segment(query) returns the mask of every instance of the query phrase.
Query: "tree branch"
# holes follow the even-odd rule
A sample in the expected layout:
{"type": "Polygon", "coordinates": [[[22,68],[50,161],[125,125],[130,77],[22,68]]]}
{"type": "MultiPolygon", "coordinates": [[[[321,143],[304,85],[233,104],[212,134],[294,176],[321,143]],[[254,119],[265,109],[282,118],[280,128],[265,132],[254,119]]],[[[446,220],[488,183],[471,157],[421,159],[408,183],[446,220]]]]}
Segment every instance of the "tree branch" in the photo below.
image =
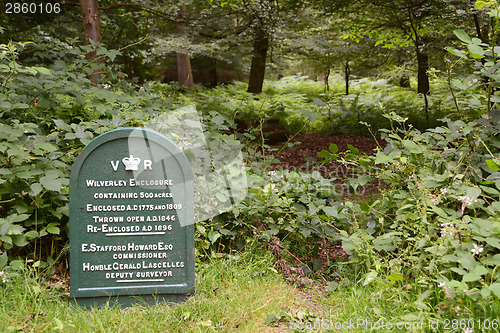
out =
{"type": "MultiPolygon", "coordinates": [[[[126,6],[133,7],[138,7],[145,8],[144,6],[139,4],[130,3],[126,2],[115,4],[108,6],[104,7],[100,6],[97,8],[100,10],[106,10],[113,9],[126,6]]],[[[64,2],[57,0],[52,0],[52,2],[57,3],[63,6],[80,6],[82,5],[78,2],[64,2]]]]}

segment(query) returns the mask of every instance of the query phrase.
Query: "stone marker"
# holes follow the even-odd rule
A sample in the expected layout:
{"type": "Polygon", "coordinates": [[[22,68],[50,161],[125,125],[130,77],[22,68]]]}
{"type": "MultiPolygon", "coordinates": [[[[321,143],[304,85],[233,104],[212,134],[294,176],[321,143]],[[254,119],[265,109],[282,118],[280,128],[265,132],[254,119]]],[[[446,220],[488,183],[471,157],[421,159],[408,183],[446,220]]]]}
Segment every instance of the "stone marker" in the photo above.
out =
{"type": "Polygon", "coordinates": [[[71,171],[69,195],[70,215],[69,231],[70,239],[70,253],[71,295],[78,304],[88,307],[101,306],[110,300],[110,305],[117,301],[124,307],[139,303],[154,304],[159,301],[176,302],[185,300],[195,289],[194,265],[193,174],[184,153],[171,140],[156,132],[141,128],[121,128],[101,135],[86,146],[76,160],[71,171]]]}

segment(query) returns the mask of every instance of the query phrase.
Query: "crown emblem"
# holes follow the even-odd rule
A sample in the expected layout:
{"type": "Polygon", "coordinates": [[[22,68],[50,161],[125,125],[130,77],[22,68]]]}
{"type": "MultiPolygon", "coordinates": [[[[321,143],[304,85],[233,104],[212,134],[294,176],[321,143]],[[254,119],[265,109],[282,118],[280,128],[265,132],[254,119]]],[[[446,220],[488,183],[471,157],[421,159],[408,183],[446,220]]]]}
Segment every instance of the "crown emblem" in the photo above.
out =
{"type": "Polygon", "coordinates": [[[122,159],[122,161],[125,166],[125,170],[127,170],[138,171],[138,167],[140,162],[141,162],[141,159],[136,157],[134,159],[133,155],[130,155],[130,157],[126,157],[122,159]]]}

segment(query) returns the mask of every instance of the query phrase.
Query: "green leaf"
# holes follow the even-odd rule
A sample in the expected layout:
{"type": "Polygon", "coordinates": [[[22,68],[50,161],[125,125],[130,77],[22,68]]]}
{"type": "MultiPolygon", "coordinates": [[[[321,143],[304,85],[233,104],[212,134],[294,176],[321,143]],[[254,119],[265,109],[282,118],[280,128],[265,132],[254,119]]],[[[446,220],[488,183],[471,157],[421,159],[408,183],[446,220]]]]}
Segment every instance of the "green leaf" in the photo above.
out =
{"type": "Polygon", "coordinates": [[[488,237],[485,239],[486,243],[487,243],[492,246],[498,249],[500,249],[500,241],[496,238],[488,237]]]}
{"type": "Polygon", "coordinates": [[[12,239],[13,244],[19,247],[23,247],[29,244],[29,243],[26,239],[24,235],[14,235],[13,234],[12,239]]]}
{"type": "Polygon", "coordinates": [[[484,288],[482,289],[481,290],[481,295],[483,299],[485,299],[490,296],[491,293],[489,289],[485,288],[484,288]]]}
{"type": "Polygon", "coordinates": [[[64,329],[64,325],[62,321],[57,318],[54,318],[54,320],[56,324],[56,327],[55,325],[54,330],[57,330],[62,331],[64,329]]]}
{"type": "Polygon", "coordinates": [[[318,106],[322,106],[325,105],[325,102],[318,98],[314,97],[313,96],[312,100],[314,104],[318,106]]]}
{"type": "Polygon", "coordinates": [[[45,176],[40,178],[40,182],[47,190],[54,191],[58,191],[61,189],[62,185],[60,179],[47,176],[45,176]]]}
{"type": "Polygon", "coordinates": [[[302,205],[294,202],[293,204],[292,202],[291,208],[293,208],[298,211],[301,212],[305,212],[307,211],[305,207],[302,205]]]}
{"type": "Polygon", "coordinates": [[[60,230],[58,226],[60,224],[53,222],[55,223],[51,223],[46,227],[46,231],[52,234],[59,234],[60,232],[60,230]]]}
{"type": "Polygon", "coordinates": [[[0,241],[10,245],[12,244],[12,239],[11,237],[4,234],[3,235],[1,231],[0,234],[0,241]]]}
{"type": "Polygon", "coordinates": [[[453,280],[448,283],[448,284],[450,287],[454,287],[459,289],[460,290],[468,290],[469,288],[467,284],[463,282],[455,281],[457,280],[453,280]]]}
{"type": "Polygon", "coordinates": [[[337,145],[333,143],[332,142],[329,146],[329,148],[330,152],[335,153],[339,151],[339,149],[337,145]]]}
{"type": "Polygon", "coordinates": [[[393,273],[387,277],[391,281],[403,281],[403,275],[399,273],[393,273]]]}
{"type": "Polygon", "coordinates": [[[43,189],[42,185],[39,183],[33,183],[35,184],[31,184],[30,188],[32,189],[34,196],[37,196],[43,189]]]}
{"type": "Polygon", "coordinates": [[[39,237],[39,233],[37,231],[33,230],[26,232],[25,235],[26,238],[31,239],[37,238],[39,237]]]}
{"type": "Polygon", "coordinates": [[[52,74],[49,69],[48,69],[44,67],[33,67],[37,72],[47,75],[52,76],[52,74]]]}
{"type": "Polygon", "coordinates": [[[10,106],[12,106],[10,102],[6,101],[2,101],[1,103],[0,101],[0,108],[4,108],[7,109],[12,107],[10,106]]]}
{"type": "Polygon", "coordinates": [[[25,109],[29,108],[29,105],[25,103],[16,103],[11,107],[14,109],[25,109]]]}
{"type": "Polygon", "coordinates": [[[12,236],[17,235],[22,235],[25,229],[25,228],[20,225],[10,225],[9,227],[8,234],[12,236]]]}
{"type": "Polygon", "coordinates": [[[500,165],[496,163],[492,160],[486,160],[486,163],[491,170],[492,171],[500,171],[500,165]]]}
{"type": "Polygon", "coordinates": [[[500,254],[496,254],[491,258],[486,260],[486,264],[489,265],[491,265],[500,266],[500,254]]]}
{"type": "Polygon", "coordinates": [[[476,187],[468,187],[467,190],[467,196],[473,200],[477,199],[481,193],[482,192],[480,188],[476,187]]]}
{"type": "Polygon", "coordinates": [[[18,271],[23,269],[24,267],[24,262],[21,260],[14,260],[10,262],[10,267],[14,270],[18,271]]]}
{"type": "Polygon", "coordinates": [[[425,188],[434,188],[438,187],[439,184],[440,183],[435,180],[431,179],[426,179],[428,180],[425,180],[422,186],[425,188]]]}
{"type": "Polygon", "coordinates": [[[58,147],[48,142],[47,142],[36,143],[35,147],[40,148],[47,152],[52,152],[57,150],[58,148],[58,147]]]}
{"type": "Polygon", "coordinates": [[[30,214],[13,214],[7,217],[7,221],[14,222],[19,222],[27,220],[30,216],[30,214]]]}
{"type": "Polygon", "coordinates": [[[121,55],[121,52],[117,50],[108,50],[106,54],[109,59],[113,62],[115,59],[117,55],[121,55]]]}
{"type": "Polygon", "coordinates": [[[7,252],[5,252],[0,255],[0,269],[2,269],[6,266],[8,259],[8,257],[7,252]]]}
{"type": "Polygon", "coordinates": [[[65,129],[63,130],[70,131],[71,129],[71,128],[67,123],[60,119],[53,119],[54,122],[58,128],[65,129]]]}
{"type": "Polygon", "coordinates": [[[32,286],[32,288],[35,294],[39,294],[41,291],[41,289],[39,285],[36,285],[32,286]]]}
{"type": "Polygon", "coordinates": [[[461,275],[464,275],[468,273],[464,270],[464,269],[456,267],[451,267],[451,270],[461,275]]]}
{"type": "Polygon", "coordinates": [[[421,151],[420,147],[415,143],[413,141],[407,140],[402,140],[403,145],[408,149],[410,153],[420,153],[421,151]]]}
{"type": "Polygon", "coordinates": [[[208,238],[213,245],[218,239],[219,239],[221,235],[220,233],[216,231],[210,230],[207,235],[208,238]]]}
{"type": "Polygon", "coordinates": [[[436,206],[430,206],[431,210],[438,214],[439,216],[443,218],[447,218],[448,216],[444,210],[436,206]]]}
{"type": "Polygon", "coordinates": [[[443,259],[450,262],[457,262],[459,258],[454,255],[446,255],[441,258],[443,259]]]}
{"type": "MultiPolygon", "coordinates": [[[[497,196],[500,194],[500,192],[497,190],[491,187],[485,186],[480,186],[481,189],[485,192],[490,195],[497,196]]],[[[492,182],[491,183],[492,185],[492,182]]]]}
{"type": "Polygon", "coordinates": [[[458,29],[459,30],[455,30],[454,33],[460,40],[467,44],[472,43],[472,41],[470,37],[468,35],[464,30],[458,29]]]}
{"type": "Polygon", "coordinates": [[[417,249],[421,249],[422,248],[427,244],[428,240],[427,238],[422,238],[418,241],[417,245],[417,249]]]}
{"type": "Polygon", "coordinates": [[[326,150],[323,150],[319,152],[317,156],[321,158],[325,158],[330,156],[330,152],[326,150]]]}
{"type": "Polygon", "coordinates": [[[467,46],[471,56],[476,59],[484,58],[484,50],[479,46],[475,44],[468,44],[467,46]]]}
{"type": "Polygon", "coordinates": [[[337,207],[333,206],[334,207],[326,206],[324,207],[322,207],[322,209],[328,216],[338,218],[338,211],[337,207]]]}
{"type": "Polygon", "coordinates": [[[278,321],[278,318],[273,314],[268,314],[266,318],[266,323],[270,324],[274,323],[278,321]]]}
{"type": "Polygon", "coordinates": [[[500,283],[494,283],[489,286],[489,290],[495,294],[496,296],[500,298],[500,283]]]}
{"type": "Polygon", "coordinates": [[[370,207],[367,203],[363,201],[360,206],[361,210],[365,212],[369,212],[370,211],[370,207]]]}
{"type": "Polygon", "coordinates": [[[485,266],[479,265],[474,269],[474,273],[480,276],[482,276],[489,273],[489,271],[485,266]]]}
{"type": "Polygon", "coordinates": [[[375,160],[375,164],[389,164],[394,162],[394,159],[391,157],[381,152],[377,152],[375,160]]]}
{"type": "Polygon", "coordinates": [[[377,237],[373,240],[373,244],[374,248],[378,251],[394,251],[395,247],[393,246],[393,242],[399,240],[399,237],[397,237],[398,232],[390,232],[377,237]]]}
{"type": "Polygon", "coordinates": [[[349,144],[347,144],[348,149],[355,154],[359,154],[359,149],[358,149],[353,146],[349,144]]]}
{"type": "Polygon", "coordinates": [[[449,47],[445,47],[445,50],[454,55],[459,57],[463,57],[467,54],[466,53],[460,50],[449,47]]]}
{"type": "Polygon", "coordinates": [[[365,286],[367,285],[377,277],[378,273],[377,271],[370,271],[366,276],[366,277],[363,283],[363,286],[365,286]]]}

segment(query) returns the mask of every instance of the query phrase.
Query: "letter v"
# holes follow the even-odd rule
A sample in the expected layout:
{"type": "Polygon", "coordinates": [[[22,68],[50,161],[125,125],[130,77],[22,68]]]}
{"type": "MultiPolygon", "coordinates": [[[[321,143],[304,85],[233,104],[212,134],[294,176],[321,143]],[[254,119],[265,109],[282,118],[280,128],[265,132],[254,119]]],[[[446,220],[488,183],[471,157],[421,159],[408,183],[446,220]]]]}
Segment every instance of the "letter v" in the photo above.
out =
{"type": "Polygon", "coordinates": [[[117,171],[119,164],[119,160],[117,161],[110,161],[113,169],[115,171],[117,171]],[[116,163],[113,163],[114,162],[116,163]]]}

